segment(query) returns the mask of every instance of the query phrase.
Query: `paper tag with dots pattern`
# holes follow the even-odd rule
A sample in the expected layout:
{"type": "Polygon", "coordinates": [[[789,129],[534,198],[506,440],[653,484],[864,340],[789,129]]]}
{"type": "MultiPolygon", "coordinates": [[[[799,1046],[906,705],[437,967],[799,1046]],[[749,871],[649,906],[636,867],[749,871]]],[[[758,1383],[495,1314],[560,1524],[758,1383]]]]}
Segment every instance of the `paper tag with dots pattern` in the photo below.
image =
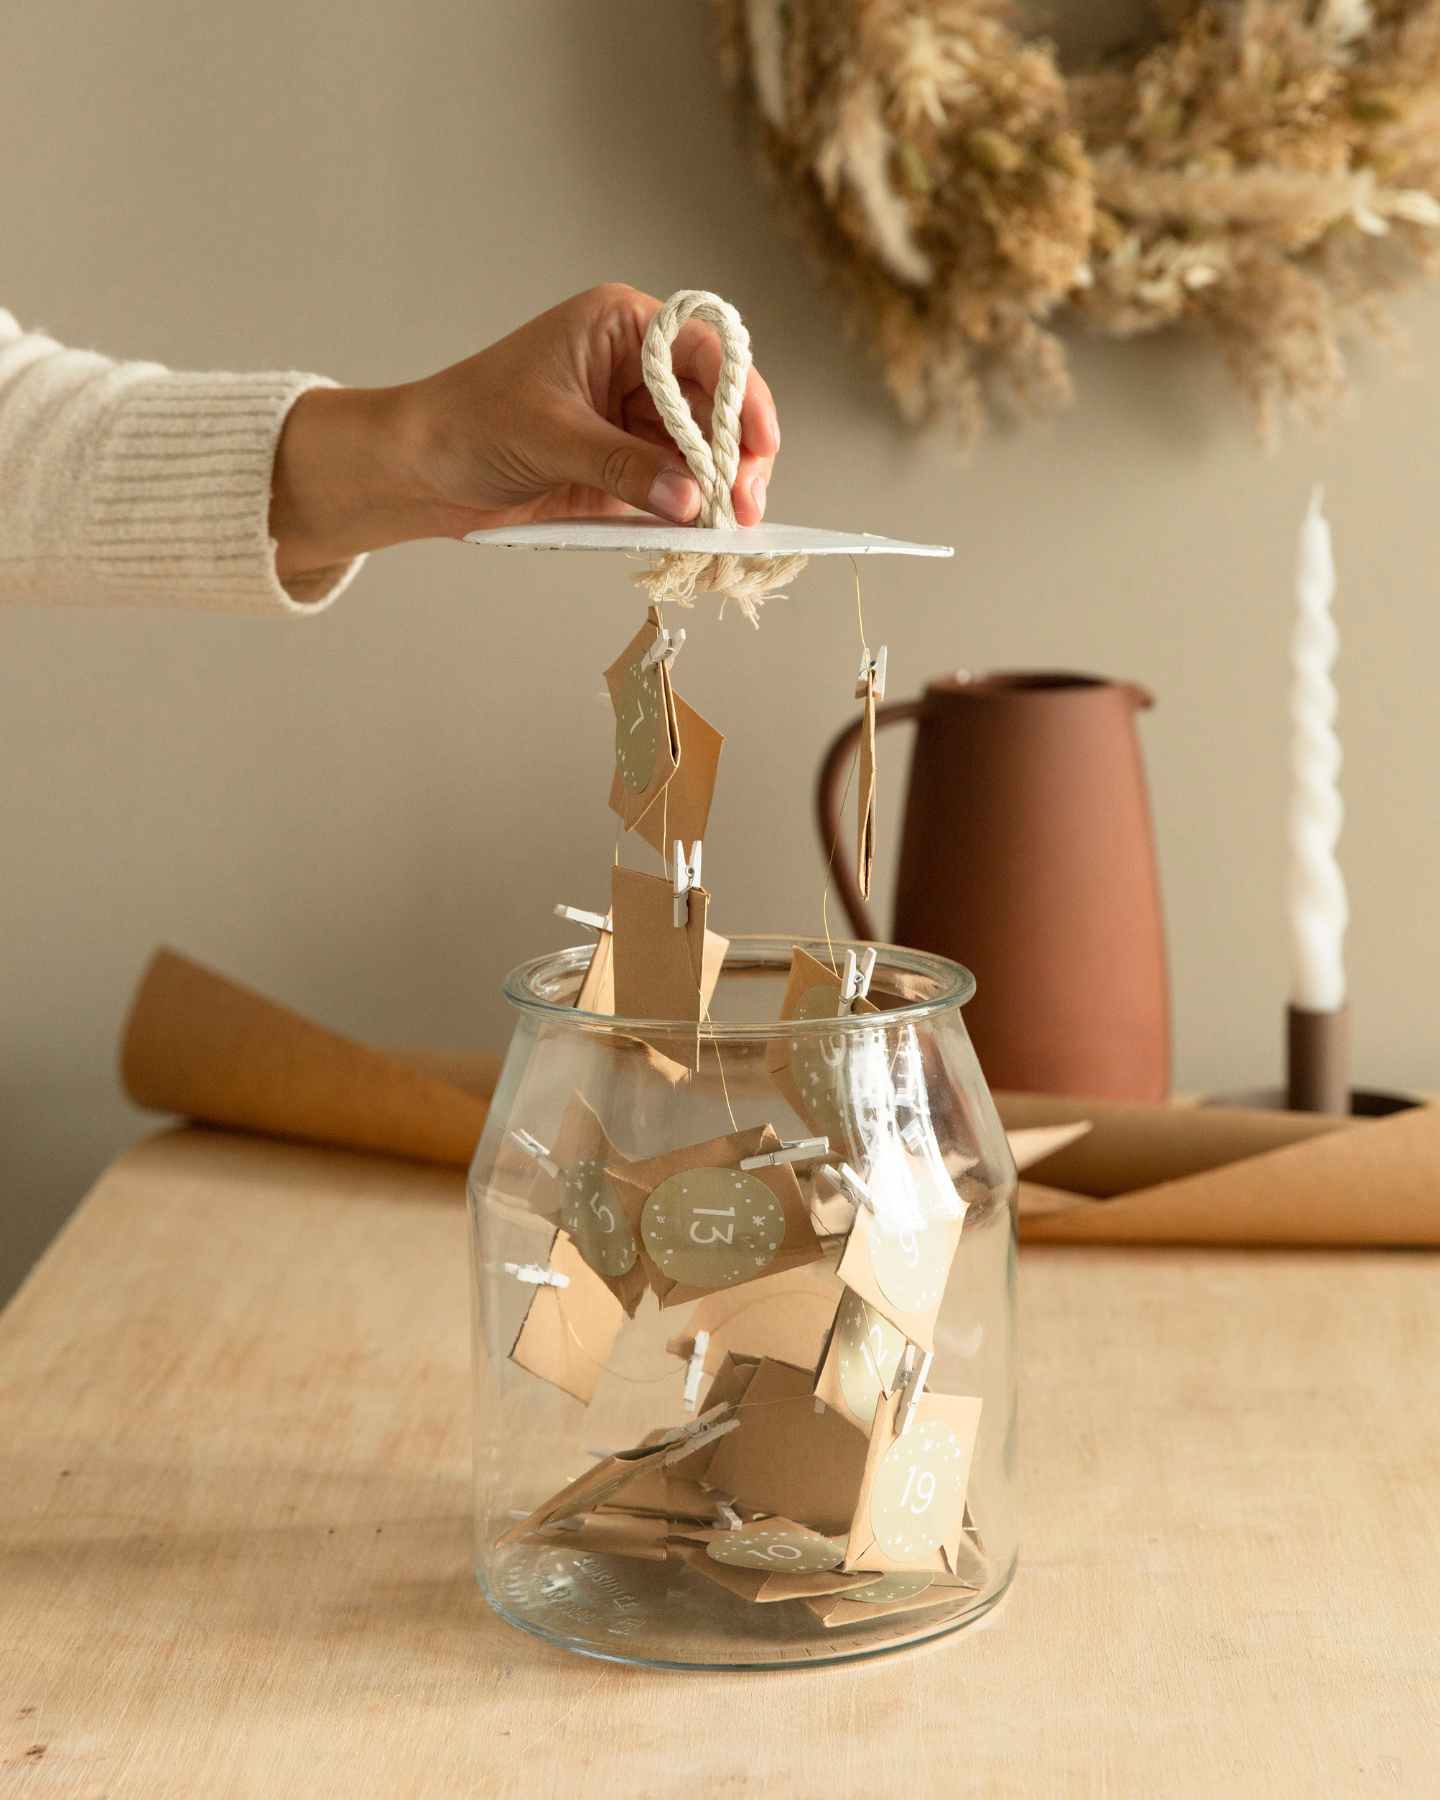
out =
{"type": "Polygon", "coordinates": [[[707,1553],[713,1560],[728,1565],[788,1574],[807,1574],[836,1569],[844,1558],[844,1544],[784,1520],[770,1520],[713,1538],[707,1545],[707,1553]]]}
{"type": "Polygon", "coordinates": [[[774,1261],[786,1233],[785,1213],[781,1203],[764,1183],[739,1169],[697,1168],[682,1171],[661,1182],[647,1200],[640,1223],[646,1251],[665,1276],[688,1287],[715,1289],[754,1279],[774,1261]]]}
{"type": "Polygon", "coordinates": [[[614,1182],[607,1173],[602,1159],[585,1158],[562,1170],[561,1219],[588,1264],[603,1276],[616,1277],[626,1274],[637,1261],[638,1247],[614,1182]]]}

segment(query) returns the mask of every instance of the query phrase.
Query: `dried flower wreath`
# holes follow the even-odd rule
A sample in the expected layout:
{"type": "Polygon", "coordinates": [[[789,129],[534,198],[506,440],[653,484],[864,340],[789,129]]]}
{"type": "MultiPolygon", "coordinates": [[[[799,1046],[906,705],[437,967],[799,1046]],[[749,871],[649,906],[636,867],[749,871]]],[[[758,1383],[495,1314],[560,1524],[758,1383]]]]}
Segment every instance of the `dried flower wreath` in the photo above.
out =
{"type": "Polygon", "coordinates": [[[1322,416],[1345,387],[1342,335],[1353,328],[1389,336],[1382,296],[1418,275],[1440,274],[1440,0],[1162,0],[1150,42],[1087,69],[1062,73],[1053,46],[1022,37],[1011,0],[716,0],[728,72],[748,95],[764,152],[846,298],[854,330],[875,344],[898,407],[914,422],[947,415],[973,440],[996,390],[1023,411],[1048,411],[1072,396],[1065,353],[1051,326],[1065,316],[1119,338],[1183,322],[1211,332],[1267,439],[1286,404],[1322,416]]]}

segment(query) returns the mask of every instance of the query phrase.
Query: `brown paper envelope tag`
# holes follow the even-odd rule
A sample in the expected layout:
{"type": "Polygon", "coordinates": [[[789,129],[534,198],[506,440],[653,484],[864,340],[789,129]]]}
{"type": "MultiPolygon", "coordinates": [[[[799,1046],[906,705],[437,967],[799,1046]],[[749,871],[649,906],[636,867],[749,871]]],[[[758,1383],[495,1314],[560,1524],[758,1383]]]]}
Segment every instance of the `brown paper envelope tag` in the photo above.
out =
{"type": "Polygon", "coordinates": [[[671,1540],[669,1557],[694,1573],[742,1599],[753,1602],[758,1600],[767,1580],[766,1575],[760,1571],[734,1567],[716,1562],[707,1555],[705,1547],[695,1542],[671,1540]]]}
{"type": "Polygon", "coordinates": [[[934,1325],[960,1236],[959,1223],[939,1218],[915,1231],[887,1230],[866,1207],[861,1206],[837,1268],[838,1278],[906,1337],[927,1350],[934,1348],[934,1325]]]}
{"type": "Polygon", "coordinates": [[[648,619],[614,663],[604,672],[615,715],[615,773],[612,799],[627,829],[632,829],[675,776],[679,761],[678,729],[668,670],[662,663],[642,668],[642,658],[659,637],[659,627],[648,619]]]}
{"type": "Polygon", "coordinates": [[[815,1394],[869,1434],[881,1399],[891,1394],[907,1342],[904,1335],[852,1290],[844,1289],[815,1386],[815,1394]]]}
{"type": "Polygon", "coordinates": [[[579,1093],[572,1096],[550,1152],[560,1172],[556,1178],[539,1174],[531,1204],[558,1219],[591,1269],[603,1279],[632,1318],[648,1285],[640,1250],[639,1219],[643,1196],[624,1181],[627,1160],[610,1140],[598,1116],[579,1093]]]}
{"type": "Polygon", "coordinates": [[[523,1520],[508,1528],[497,1540],[498,1545],[508,1544],[529,1535],[554,1519],[570,1517],[594,1510],[610,1499],[644,1471],[661,1463],[672,1447],[672,1439],[667,1435],[659,1441],[603,1458],[544,1502],[523,1520]]]}
{"type": "Polygon", "coordinates": [[[736,1290],[722,1290],[699,1299],[683,1333],[666,1347],[688,1361],[698,1332],[709,1334],[704,1363],[707,1370],[718,1369],[729,1351],[756,1358],[769,1357],[807,1370],[817,1367],[844,1289],[832,1271],[820,1261],[760,1278],[736,1290]]]}
{"type": "Polygon", "coordinates": [[[876,772],[876,712],[873,679],[867,679],[861,731],[857,791],[856,880],[862,897],[868,898],[871,891],[875,850],[876,772]]]}
{"type": "MultiPolygon", "coordinates": [[[[652,803],[628,826],[668,859],[677,839],[688,845],[705,837],[725,737],[678,695],[673,696],[679,743],[678,770],[652,803]]],[[[626,787],[618,766],[613,781],[609,804],[613,811],[627,819],[626,787]]]]}
{"type": "Polygon", "coordinates": [[[553,1524],[532,1535],[551,1545],[585,1554],[613,1554],[664,1563],[669,1557],[669,1522],[665,1519],[599,1511],[580,1514],[576,1518],[553,1524]]]}
{"type": "MultiPolygon", "coordinates": [[[[888,1085],[889,1044],[883,1031],[861,1033],[844,1026],[833,1033],[806,1033],[774,1040],[767,1052],[767,1065],[778,1088],[811,1131],[828,1139],[830,1160],[861,1164],[867,1157],[867,1122],[856,1105],[853,1073],[865,1057],[886,1065],[877,1087],[888,1085]]],[[[842,984],[840,976],[796,946],[780,1018],[806,1020],[838,1017],[842,984]]],[[[879,1009],[863,997],[854,1003],[853,1016],[877,1013],[879,1009]]]]}
{"type": "Polygon", "coordinates": [[[613,933],[609,930],[601,930],[598,935],[588,968],[577,992],[574,1004],[577,1010],[609,1015],[615,1014],[613,947],[613,933]]]}
{"type": "MultiPolygon", "coordinates": [[[[700,1022],[717,975],[729,942],[705,931],[710,896],[703,887],[690,890],[687,922],[678,926],[673,923],[673,886],[667,879],[616,866],[612,873],[614,992],[616,1014],[632,1018],[700,1022]]],[[[646,1036],[665,1056],[693,1071],[699,1067],[699,1035],[659,1033],[646,1036]]]]}
{"type": "Polygon", "coordinates": [[[705,1481],[757,1509],[782,1515],[825,1535],[848,1531],[860,1490],[868,1449],[866,1437],[838,1414],[827,1409],[817,1412],[809,1373],[769,1359],[758,1367],[738,1408],[739,1428],[722,1439],[706,1471],[705,1481]]]}
{"type": "MultiPolygon", "coordinates": [[[[661,1467],[646,1472],[627,1484],[615,1503],[614,1510],[658,1517],[668,1521],[693,1521],[706,1525],[715,1525],[718,1517],[716,1497],[691,1476],[661,1467]]],[[[601,1507],[602,1514],[611,1511],[611,1506],[601,1507]]],[[[696,1460],[703,1454],[697,1451],[696,1460]]],[[[686,1469],[691,1466],[687,1458],[686,1469]]]]}
{"type": "Polygon", "coordinates": [[[549,1255],[549,1268],[568,1277],[568,1287],[537,1286],[509,1356],[516,1364],[588,1404],[595,1391],[621,1329],[624,1310],[606,1283],[592,1271],[564,1231],[557,1233],[549,1255]]]}
{"type": "Polygon", "coordinates": [[[925,1393],[917,1404],[908,1432],[897,1430],[904,1395],[897,1394],[878,1408],[848,1540],[845,1569],[951,1573],[947,1550],[958,1545],[965,1529],[967,1487],[982,1404],[979,1398],[925,1393]]]}
{"type": "Polygon", "coordinates": [[[758,1570],[765,1574],[811,1575],[838,1569],[845,1556],[845,1542],[828,1537],[790,1519],[770,1516],[739,1528],[710,1530],[698,1535],[711,1559],[726,1565],[758,1570]]]}
{"type": "Polygon", "coordinates": [[[629,1165],[625,1178],[648,1190],[641,1218],[642,1249],[650,1278],[663,1306],[683,1304],[708,1293],[818,1260],[824,1252],[813,1230],[801,1190],[789,1164],[743,1172],[737,1164],[779,1144],[778,1136],[769,1126],[759,1126],[629,1165]]]}

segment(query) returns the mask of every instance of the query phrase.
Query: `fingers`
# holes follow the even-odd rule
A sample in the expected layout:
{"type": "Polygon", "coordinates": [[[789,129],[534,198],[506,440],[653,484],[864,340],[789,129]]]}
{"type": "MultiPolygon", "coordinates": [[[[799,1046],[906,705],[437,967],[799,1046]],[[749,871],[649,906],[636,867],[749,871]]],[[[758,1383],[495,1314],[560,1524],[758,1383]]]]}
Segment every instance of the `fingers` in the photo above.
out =
{"type": "MultiPolygon", "coordinates": [[[[765,510],[766,489],[773,470],[774,454],[758,454],[742,436],[741,455],[732,495],[738,525],[749,527],[762,522],[765,510]]],[[[643,386],[626,397],[623,412],[624,424],[631,433],[655,444],[670,445],[672,441],[647,390],[643,386]]],[[[711,395],[694,379],[681,379],[680,387],[702,433],[709,438],[713,409],[711,395]]]]}
{"type": "Polygon", "coordinates": [[[676,523],[690,523],[700,510],[700,489],[669,440],[658,444],[620,429],[587,410],[578,409],[555,452],[557,481],[600,490],[628,505],[676,523]]]}

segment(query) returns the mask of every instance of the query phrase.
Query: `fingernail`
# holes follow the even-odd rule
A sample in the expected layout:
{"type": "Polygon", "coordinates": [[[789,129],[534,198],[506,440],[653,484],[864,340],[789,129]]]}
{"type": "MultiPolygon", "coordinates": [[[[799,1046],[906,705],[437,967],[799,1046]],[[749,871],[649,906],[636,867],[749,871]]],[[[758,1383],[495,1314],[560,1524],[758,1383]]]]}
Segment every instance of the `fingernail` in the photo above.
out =
{"type": "Polygon", "coordinates": [[[759,514],[763,517],[765,509],[767,488],[767,480],[762,477],[758,477],[751,483],[751,493],[753,502],[759,514]]]}
{"type": "Polygon", "coordinates": [[[679,523],[688,522],[698,508],[699,500],[698,488],[690,476],[675,470],[664,470],[655,477],[648,492],[647,505],[652,513],[679,523]]]}

